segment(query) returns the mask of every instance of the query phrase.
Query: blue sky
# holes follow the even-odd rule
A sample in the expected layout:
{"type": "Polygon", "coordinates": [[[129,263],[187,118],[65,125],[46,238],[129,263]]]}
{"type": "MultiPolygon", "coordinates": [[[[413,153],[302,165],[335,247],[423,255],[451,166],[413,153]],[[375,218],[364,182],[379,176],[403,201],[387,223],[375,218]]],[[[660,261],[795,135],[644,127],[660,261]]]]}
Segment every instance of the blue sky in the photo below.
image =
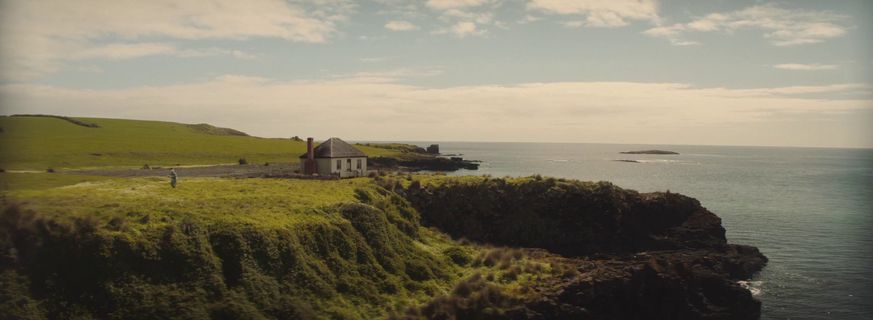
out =
{"type": "Polygon", "coordinates": [[[172,1],[0,1],[0,110],[3,114],[39,113],[213,123],[268,137],[304,136],[391,140],[528,141],[873,147],[873,1],[802,1],[508,0],[350,1],[346,0],[172,1]]]}

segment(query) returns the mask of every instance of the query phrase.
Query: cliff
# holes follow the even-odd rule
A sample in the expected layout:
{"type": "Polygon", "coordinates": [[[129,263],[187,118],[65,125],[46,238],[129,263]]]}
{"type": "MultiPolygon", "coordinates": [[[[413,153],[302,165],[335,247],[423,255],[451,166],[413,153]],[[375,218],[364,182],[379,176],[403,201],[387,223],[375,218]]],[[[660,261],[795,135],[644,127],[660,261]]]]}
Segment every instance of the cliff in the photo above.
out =
{"type": "Polygon", "coordinates": [[[760,303],[735,281],[749,277],[767,262],[756,248],[727,243],[719,218],[688,197],[665,193],[643,194],[606,184],[542,178],[504,179],[410,175],[330,181],[271,179],[189,178],[173,190],[160,178],[118,178],[59,184],[3,191],[0,236],[0,318],[28,319],[65,318],[134,319],[176,318],[197,319],[530,319],[753,319],[759,317],[760,303]]]}
{"type": "Polygon", "coordinates": [[[549,258],[553,263],[570,265],[579,273],[543,282],[531,289],[540,293],[536,298],[522,301],[526,309],[522,318],[599,318],[622,319],[652,318],[693,319],[713,318],[750,319],[759,318],[760,303],[735,281],[749,278],[766,264],[767,259],[754,247],[728,244],[720,219],[693,198],[673,193],[640,193],[619,188],[607,182],[590,183],[557,179],[533,177],[524,179],[455,179],[415,180],[398,188],[421,213],[423,223],[440,229],[456,237],[500,245],[541,249],[561,254],[563,258],[549,258]]]}

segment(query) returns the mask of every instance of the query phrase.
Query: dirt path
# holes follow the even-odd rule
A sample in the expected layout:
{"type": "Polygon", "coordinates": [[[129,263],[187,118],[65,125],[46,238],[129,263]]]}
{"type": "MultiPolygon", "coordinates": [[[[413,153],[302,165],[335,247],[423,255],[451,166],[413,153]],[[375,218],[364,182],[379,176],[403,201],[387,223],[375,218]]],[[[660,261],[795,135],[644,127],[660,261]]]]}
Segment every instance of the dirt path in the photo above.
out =
{"type": "Polygon", "coordinates": [[[270,164],[269,166],[249,164],[251,165],[224,165],[202,166],[174,167],[161,167],[149,169],[94,169],[72,170],[64,170],[63,173],[106,176],[121,177],[137,177],[160,176],[169,176],[169,168],[174,168],[180,177],[265,177],[300,176],[294,172],[299,169],[299,165],[283,164],[270,164]]]}

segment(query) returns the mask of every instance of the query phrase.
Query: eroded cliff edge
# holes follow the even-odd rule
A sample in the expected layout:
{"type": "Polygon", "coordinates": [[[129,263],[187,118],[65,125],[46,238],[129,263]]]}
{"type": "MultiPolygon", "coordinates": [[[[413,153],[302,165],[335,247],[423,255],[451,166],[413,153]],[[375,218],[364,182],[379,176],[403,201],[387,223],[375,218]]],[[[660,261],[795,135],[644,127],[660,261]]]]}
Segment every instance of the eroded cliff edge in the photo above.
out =
{"type": "Polygon", "coordinates": [[[429,175],[395,175],[386,177],[331,180],[189,178],[179,190],[167,187],[166,180],[151,178],[110,179],[69,185],[3,192],[0,200],[0,319],[376,319],[383,318],[426,319],[757,319],[761,304],[735,282],[759,270],[767,260],[755,248],[728,244],[720,220],[691,197],[665,193],[643,194],[606,184],[534,177],[507,179],[429,175]]]}
{"type": "Polygon", "coordinates": [[[450,178],[414,179],[408,183],[383,183],[408,199],[421,214],[423,225],[435,227],[457,238],[465,238],[478,242],[506,246],[544,249],[533,253],[556,264],[568,265],[575,270],[562,277],[546,279],[530,289],[537,292],[525,298],[489,297],[487,285],[471,286],[486,291],[477,297],[473,291],[437,299],[416,312],[429,318],[482,317],[481,310],[502,309],[504,318],[531,319],[585,318],[604,319],[757,319],[760,315],[760,302],[746,289],[737,284],[738,280],[747,279],[764,267],[768,259],[754,247],[728,243],[719,217],[706,209],[695,199],[675,193],[641,193],[620,188],[606,182],[594,183],[537,177],[521,179],[454,179],[450,178]]]}

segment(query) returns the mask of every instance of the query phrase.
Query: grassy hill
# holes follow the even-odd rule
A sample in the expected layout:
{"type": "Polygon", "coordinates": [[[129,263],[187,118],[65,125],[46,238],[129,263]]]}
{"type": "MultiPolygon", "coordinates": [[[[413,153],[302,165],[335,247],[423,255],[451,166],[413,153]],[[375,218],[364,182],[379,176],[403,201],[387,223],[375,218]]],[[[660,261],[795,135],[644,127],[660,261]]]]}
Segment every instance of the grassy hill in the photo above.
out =
{"type": "MultiPolygon", "coordinates": [[[[238,131],[202,124],[192,125],[168,122],[93,118],[76,118],[71,121],[55,117],[14,116],[10,117],[0,117],[0,168],[7,170],[37,170],[110,166],[119,167],[139,167],[145,164],[156,165],[190,165],[234,163],[243,158],[252,163],[289,163],[298,161],[297,157],[305,151],[306,143],[287,139],[271,139],[247,136],[238,131]]],[[[384,149],[359,146],[362,151],[372,156],[391,156],[400,152],[384,149]]]]}
{"type": "MultiPolygon", "coordinates": [[[[375,319],[392,315],[423,319],[415,307],[431,302],[434,297],[462,294],[461,300],[438,300],[440,304],[462,301],[464,305],[477,305],[509,294],[516,295],[544,277],[555,277],[565,272],[516,252],[457,242],[437,231],[419,226],[420,215],[408,202],[368,178],[334,181],[263,179],[191,178],[171,190],[165,178],[118,178],[18,173],[3,173],[19,180],[13,188],[2,190],[0,218],[0,251],[10,253],[0,256],[0,318],[27,319],[163,319],[183,316],[188,319],[375,319]],[[48,183],[44,176],[69,176],[48,183]]],[[[499,310],[484,307],[482,311],[500,314],[499,310]]]]}

